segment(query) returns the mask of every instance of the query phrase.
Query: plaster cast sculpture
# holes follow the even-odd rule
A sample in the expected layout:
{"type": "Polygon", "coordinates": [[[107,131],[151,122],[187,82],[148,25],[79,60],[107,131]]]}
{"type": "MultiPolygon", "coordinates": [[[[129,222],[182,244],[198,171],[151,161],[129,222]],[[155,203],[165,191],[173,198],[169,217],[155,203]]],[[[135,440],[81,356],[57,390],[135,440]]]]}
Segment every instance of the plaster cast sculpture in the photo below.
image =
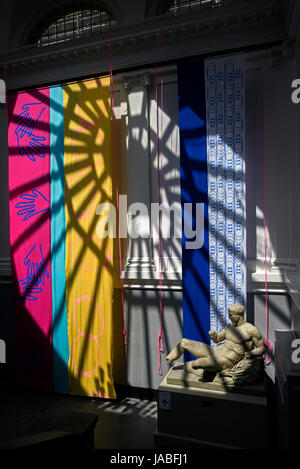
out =
{"type": "Polygon", "coordinates": [[[186,350],[196,357],[196,360],[185,363],[184,367],[186,371],[196,374],[202,379],[206,373],[206,379],[219,383],[233,385],[239,385],[256,384],[261,378],[263,371],[263,356],[265,349],[263,339],[258,329],[252,324],[246,321],[244,317],[245,310],[243,306],[236,304],[228,307],[229,317],[232,324],[228,324],[224,329],[217,334],[215,331],[210,330],[209,334],[213,342],[221,345],[211,346],[204,343],[183,338],[172,350],[166,358],[169,364],[178,359],[186,350]]]}

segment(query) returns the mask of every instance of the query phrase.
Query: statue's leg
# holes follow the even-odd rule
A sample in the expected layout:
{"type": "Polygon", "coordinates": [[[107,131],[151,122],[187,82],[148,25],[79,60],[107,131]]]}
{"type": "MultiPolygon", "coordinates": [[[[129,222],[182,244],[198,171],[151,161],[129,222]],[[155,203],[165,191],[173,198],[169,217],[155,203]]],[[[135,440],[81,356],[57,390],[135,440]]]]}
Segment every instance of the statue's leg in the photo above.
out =
{"type": "Polygon", "coordinates": [[[169,364],[176,360],[181,356],[184,351],[188,351],[193,355],[197,357],[203,357],[207,356],[211,353],[210,351],[211,347],[209,345],[199,342],[184,338],[174,347],[166,358],[166,359],[169,364]]]}
{"type": "Polygon", "coordinates": [[[230,367],[230,362],[222,346],[220,346],[215,348],[211,347],[210,352],[207,356],[198,358],[199,359],[195,360],[192,366],[195,368],[200,368],[204,369],[208,371],[220,371],[226,368],[230,367]]]}
{"type": "Polygon", "coordinates": [[[214,357],[201,357],[194,361],[193,365],[191,366],[196,369],[200,368],[209,371],[218,371],[221,369],[220,364],[221,363],[218,363],[214,357]]]}

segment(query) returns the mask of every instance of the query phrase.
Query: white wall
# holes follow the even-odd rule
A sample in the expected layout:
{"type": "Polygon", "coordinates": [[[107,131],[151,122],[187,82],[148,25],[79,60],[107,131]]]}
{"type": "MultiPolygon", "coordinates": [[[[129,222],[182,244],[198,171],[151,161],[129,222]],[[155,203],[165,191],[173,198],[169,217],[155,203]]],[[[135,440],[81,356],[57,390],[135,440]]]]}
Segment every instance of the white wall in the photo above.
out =
{"type": "Polygon", "coordinates": [[[264,224],[264,216],[267,222],[267,260],[271,283],[280,283],[280,269],[283,275],[289,263],[291,268],[297,268],[299,257],[299,245],[298,241],[299,225],[299,218],[297,194],[297,188],[299,184],[299,176],[297,171],[296,134],[296,108],[291,99],[291,83],[293,79],[295,63],[292,59],[285,60],[277,65],[272,66],[272,62],[266,58],[264,51],[258,59],[249,54],[247,61],[246,90],[246,149],[247,213],[248,257],[249,280],[260,280],[259,276],[251,276],[252,272],[264,272],[264,255],[265,247],[264,224]]]}

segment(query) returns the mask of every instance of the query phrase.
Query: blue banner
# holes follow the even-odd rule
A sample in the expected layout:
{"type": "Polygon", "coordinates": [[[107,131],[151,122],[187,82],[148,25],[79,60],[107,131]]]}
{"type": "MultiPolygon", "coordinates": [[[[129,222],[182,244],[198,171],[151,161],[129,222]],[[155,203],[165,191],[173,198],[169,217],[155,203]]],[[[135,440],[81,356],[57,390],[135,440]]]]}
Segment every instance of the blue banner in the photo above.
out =
{"type": "MultiPolygon", "coordinates": [[[[208,203],[207,170],[206,120],[204,61],[178,65],[179,126],[180,130],[180,166],[182,217],[183,234],[182,239],[182,277],[183,299],[183,337],[194,340],[210,343],[208,332],[210,328],[210,301],[209,268],[208,225],[208,203]],[[200,221],[201,217],[197,218],[197,203],[204,220],[204,226],[200,221]],[[195,232],[195,239],[188,239],[187,234],[190,230],[195,232]],[[197,243],[197,239],[201,239],[201,244],[197,243]]],[[[195,359],[186,352],[185,360],[195,359]]]]}

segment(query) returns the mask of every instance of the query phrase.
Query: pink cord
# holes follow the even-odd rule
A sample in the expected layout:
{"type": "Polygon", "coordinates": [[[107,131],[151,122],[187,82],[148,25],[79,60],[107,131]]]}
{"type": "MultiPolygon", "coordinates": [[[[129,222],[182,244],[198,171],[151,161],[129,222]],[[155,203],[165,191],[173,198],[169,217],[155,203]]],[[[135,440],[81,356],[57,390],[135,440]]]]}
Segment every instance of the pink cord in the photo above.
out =
{"type": "MultiPolygon", "coordinates": [[[[272,353],[273,347],[271,342],[269,339],[269,319],[268,296],[268,285],[267,262],[267,248],[268,244],[267,239],[267,202],[268,182],[267,178],[268,156],[267,139],[262,139],[262,146],[264,150],[263,157],[263,202],[264,236],[264,258],[265,280],[265,306],[266,328],[266,340],[263,342],[267,350],[269,348],[270,359],[266,361],[266,352],[264,355],[264,363],[267,367],[272,361],[272,353]]],[[[265,69],[265,97],[266,101],[265,106],[265,121],[264,132],[266,131],[268,120],[268,57],[266,54],[265,69]]],[[[265,35],[264,40],[267,51],[267,40],[265,35]]],[[[256,0],[256,7],[258,7],[258,1],[256,0]]]]}
{"type": "MultiPolygon", "coordinates": [[[[155,79],[156,101],[157,134],[157,185],[159,205],[161,202],[161,172],[160,174],[162,160],[162,156],[161,147],[163,131],[163,74],[161,77],[160,83],[161,89],[161,93],[160,98],[161,104],[160,109],[161,109],[160,132],[159,129],[159,123],[158,100],[158,89],[157,66],[156,62],[155,69],[155,79]]],[[[164,352],[163,335],[163,303],[162,280],[162,242],[161,219],[161,211],[159,211],[159,300],[160,322],[160,329],[158,337],[158,373],[162,376],[161,353],[164,352]]],[[[161,33],[161,28],[160,26],[159,41],[158,49],[160,49],[161,33]]]]}
{"type": "MultiPolygon", "coordinates": [[[[161,221],[161,211],[159,211],[159,296],[160,318],[160,331],[158,337],[158,370],[159,374],[162,374],[161,359],[161,354],[164,350],[163,339],[163,333],[162,329],[163,323],[163,306],[162,283],[162,244],[161,221]]],[[[161,204],[161,176],[160,172],[162,160],[161,144],[158,148],[157,157],[158,155],[157,164],[157,172],[158,192],[159,204],[161,204]]],[[[163,131],[163,78],[161,78],[161,121],[160,144],[163,131]]],[[[158,109],[158,103],[157,106],[158,109]]]]}
{"type": "MultiPolygon", "coordinates": [[[[123,320],[122,343],[123,363],[125,363],[125,348],[129,343],[128,330],[127,332],[126,325],[125,309],[124,292],[123,276],[122,257],[122,251],[120,235],[119,205],[119,181],[118,164],[115,160],[115,138],[114,125],[112,125],[112,133],[113,155],[113,159],[115,168],[116,178],[116,200],[117,208],[118,230],[118,239],[119,261],[121,289],[122,310],[123,320]]],[[[112,67],[112,41],[110,36],[110,70],[111,92],[111,99],[112,115],[113,119],[115,118],[114,111],[114,87],[112,67]]],[[[111,28],[110,33],[111,35],[111,28]]]]}

